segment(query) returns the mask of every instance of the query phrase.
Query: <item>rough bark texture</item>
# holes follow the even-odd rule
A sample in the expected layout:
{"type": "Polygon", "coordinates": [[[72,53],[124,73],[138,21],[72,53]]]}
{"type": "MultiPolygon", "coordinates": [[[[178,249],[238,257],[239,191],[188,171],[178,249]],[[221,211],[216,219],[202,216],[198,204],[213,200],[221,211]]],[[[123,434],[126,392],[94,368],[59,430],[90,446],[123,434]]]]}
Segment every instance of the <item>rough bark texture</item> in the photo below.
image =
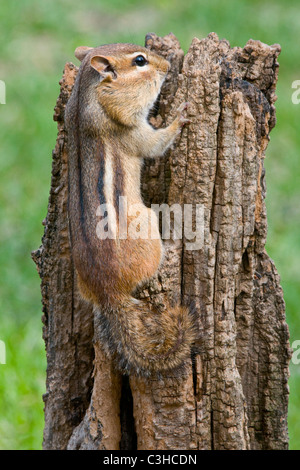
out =
{"type": "Polygon", "coordinates": [[[197,312],[199,335],[197,350],[181,376],[169,374],[158,379],[121,377],[104,354],[99,343],[93,344],[93,320],[91,308],[79,299],[69,248],[67,213],[67,155],[65,143],[64,108],[70,94],[77,71],[73,64],[66,64],[54,118],[58,123],[58,139],[53,155],[53,170],[48,212],[42,246],[33,255],[42,280],[44,336],[48,359],[44,441],[44,449],[287,449],[288,365],[290,354],[283,296],[275,266],[264,250],[267,228],[265,201],[265,175],[263,163],[270,132],[275,124],[275,95],[280,47],[250,40],[244,48],[231,48],[228,42],[211,33],[206,39],[194,39],[185,57],[176,38],[171,34],[161,39],[152,33],[146,36],[146,46],[171,59],[172,67],[161,94],[158,114],[151,118],[154,125],[162,125],[172,119],[179,104],[188,100],[191,124],[185,128],[175,149],[161,159],[147,162],[143,172],[142,189],[145,203],[196,204],[204,205],[204,244],[200,250],[187,250],[186,240],[165,241],[165,259],[158,274],[135,294],[154,304],[164,305],[167,299],[185,304],[193,303],[197,312]]]}

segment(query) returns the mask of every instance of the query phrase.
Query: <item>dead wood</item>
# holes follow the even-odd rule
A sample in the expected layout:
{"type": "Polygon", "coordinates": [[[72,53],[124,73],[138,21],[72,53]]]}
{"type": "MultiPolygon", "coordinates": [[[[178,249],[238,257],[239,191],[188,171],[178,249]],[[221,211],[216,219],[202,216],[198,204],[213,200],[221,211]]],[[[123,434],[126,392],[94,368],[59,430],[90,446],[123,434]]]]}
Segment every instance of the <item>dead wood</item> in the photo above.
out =
{"type": "Polygon", "coordinates": [[[275,87],[277,82],[279,45],[269,46],[250,39],[244,48],[231,48],[228,42],[212,34],[201,40],[195,38],[185,57],[176,38],[171,34],[161,39],[152,33],[146,36],[146,46],[171,59],[172,68],[162,90],[158,114],[151,118],[154,125],[162,125],[173,118],[176,108],[184,101],[188,101],[191,124],[184,129],[178,145],[162,159],[146,162],[141,182],[145,203],[198,204],[204,206],[204,244],[200,250],[187,250],[187,239],[165,242],[165,258],[159,273],[146,285],[139,289],[138,296],[161,306],[168,300],[194,306],[197,315],[198,329],[197,349],[182,375],[168,374],[158,379],[122,377],[105,356],[99,343],[93,344],[93,318],[91,308],[81,301],[78,294],[69,247],[67,212],[67,156],[64,123],[64,108],[71,92],[77,69],[72,63],[66,63],[54,117],[58,124],[58,137],[54,152],[50,197],[42,245],[33,255],[41,278],[44,332],[48,363],[45,408],[44,449],[286,449],[288,445],[287,417],[288,395],[288,365],[290,354],[283,296],[275,266],[265,251],[267,228],[265,201],[266,194],[264,160],[270,132],[275,124],[275,87]]]}

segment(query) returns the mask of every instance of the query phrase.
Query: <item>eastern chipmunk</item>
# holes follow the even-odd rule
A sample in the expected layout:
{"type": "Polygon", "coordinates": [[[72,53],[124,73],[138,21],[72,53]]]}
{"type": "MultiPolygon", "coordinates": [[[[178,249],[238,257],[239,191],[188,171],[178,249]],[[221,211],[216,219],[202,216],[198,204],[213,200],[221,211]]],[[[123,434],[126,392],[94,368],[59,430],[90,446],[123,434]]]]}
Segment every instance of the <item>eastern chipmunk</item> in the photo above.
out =
{"type": "MultiPolygon", "coordinates": [[[[111,357],[115,359],[122,371],[148,375],[156,371],[164,371],[177,368],[189,357],[195,334],[192,317],[187,308],[180,306],[161,312],[156,311],[144,302],[132,297],[132,293],[139,284],[156,273],[162,257],[162,247],[156,214],[143,204],[140,191],[140,175],[143,158],[161,156],[171,145],[187,120],[182,116],[187,103],[179,107],[175,120],[166,128],[154,129],[147,121],[148,114],[157,99],[170,65],[168,61],[147,49],[133,44],[112,44],[94,48],[80,47],[74,52],[81,64],[71,96],[66,107],[65,120],[68,137],[69,167],[69,194],[68,209],[72,255],[77,274],[80,294],[94,305],[96,333],[111,357]],[[127,206],[137,205],[141,224],[151,222],[151,230],[156,236],[143,239],[130,236],[121,237],[119,220],[120,196],[127,197],[127,206]],[[114,236],[100,237],[98,231],[99,215],[106,215],[108,221],[115,222],[114,236]],[[106,204],[104,213],[99,214],[99,206],[106,204]]],[[[127,222],[132,222],[133,217],[126,212],[127,222]]]]}

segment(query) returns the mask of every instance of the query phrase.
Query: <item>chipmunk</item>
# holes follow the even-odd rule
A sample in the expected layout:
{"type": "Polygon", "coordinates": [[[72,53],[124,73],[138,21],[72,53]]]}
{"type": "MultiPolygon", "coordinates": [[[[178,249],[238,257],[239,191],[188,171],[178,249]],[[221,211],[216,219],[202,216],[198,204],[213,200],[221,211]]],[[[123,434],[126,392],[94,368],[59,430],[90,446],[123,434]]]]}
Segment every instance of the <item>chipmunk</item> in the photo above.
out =
{"type": "MultiPolygon", "coordinates": [[[[69,191],[68,210],[72,256],[77,275],[79,290],[83,298],[93,304],[95,313],[95,330],[107,353],[113,358],[124,373],[148,374],[176,369],[190,356],[195,334],[192,316],[187,308],[179,305],[162,312],[153,309],[145,302],[133,298],[132,294],[138,285],[155,274],[160,264],[162,256],[162,245],[156,215],[143,204],[140,189],[141,166],[144,158],[162,156],[172,144],[186,122],[183,112],[188,104],[184,103],[179,107],[175,120],[166,128],[154,129],[147,119],[150,110],[156,101],[170,65],[164,58],[143,47],[131,44],[111,44],[94,48],[78,47],[74,55],[82,62],[65,112],[65,122],[67,131],[69,163],[69,191]],[[151,220],[151,229],[157,236],[143,239],[130,236],[120,238],[118,217],[120,206],[120,196],[126,197],[128,206],[136,204],[139,210],[139,220],[146,224],[151,220]],[[99,206],[104,205],[108,219],[115,222],[115,236],[99,237],[97,233],[97,224],[99,220],[99,206]]],[[[128,224],[133,216],[126,214],[128,224]]]]}

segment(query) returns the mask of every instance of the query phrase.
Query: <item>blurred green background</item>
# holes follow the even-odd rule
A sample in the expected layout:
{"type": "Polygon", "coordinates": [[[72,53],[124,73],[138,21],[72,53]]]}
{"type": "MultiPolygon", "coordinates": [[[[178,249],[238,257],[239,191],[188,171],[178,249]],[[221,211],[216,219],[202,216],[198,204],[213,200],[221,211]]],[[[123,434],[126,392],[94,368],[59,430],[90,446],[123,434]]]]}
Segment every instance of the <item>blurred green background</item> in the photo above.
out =
{"type": "MultiPolygon", "coordinates": [[[[6,82],[6,105],[0,105],[0,137],[1,147],[0,170],[0,339],[6,343],[7,365],[0,365],[0,449],[41,449],[44,419],[42,397],[44,392],[46,360],[42,338],[40,281],[29,253],[39,246],[43,232],[42,221],[46,215],[51,171],[51,154],[56,138],[56,125],[52,120],[53,109],[59,92],[59,83],[66,60],[78,63],[73,54],[78,45],[94,46],[112,42],[133,42],[144,45],[145,33],[155,31],[159,36],[174,32],[186,53],[194,36],[201,38],[213,31],[230,41],[231,46],[244,46],[250,37],[269,44],[280,43],[282,48],[277,96],[277,125],[272,132],[266,160],[267,202],[269,230],[267,246],[268,252],[275,262],[282,281],[292,342],[300,337],[299,301],[300,295],[300,163],[299,159],[300,139],[299,125],[300,105],[292,104],[292,82],[300,78],[299,46],[300,18],[299,0],[248,1],[232,0],[189,1],[175,0],[88,0],[82,1],[60,0],[2,0],[0,7],[0,79],[6,82]]],[[[289,420],[290,449],[300,449],[300,396],[296,389],[300,387],[300,365],[291,364],[289,420]]]]}

